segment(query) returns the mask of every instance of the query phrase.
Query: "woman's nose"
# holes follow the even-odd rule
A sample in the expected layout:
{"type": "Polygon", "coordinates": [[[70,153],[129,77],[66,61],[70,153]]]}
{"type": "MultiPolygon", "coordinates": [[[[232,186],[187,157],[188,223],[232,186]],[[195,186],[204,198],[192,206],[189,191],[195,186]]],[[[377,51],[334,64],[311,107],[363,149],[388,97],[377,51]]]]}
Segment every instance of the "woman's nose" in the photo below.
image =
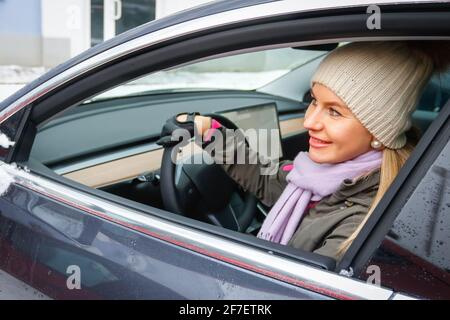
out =
{"type": "Polygon", "coordinates": [[[305,115],[303,125],[305,129],[312,130],[319,130],[323,128],[322,117],[322,113],[320,108],[318,107],[317,107],[313,109],[315,110],[308,110],[305,115]]]}

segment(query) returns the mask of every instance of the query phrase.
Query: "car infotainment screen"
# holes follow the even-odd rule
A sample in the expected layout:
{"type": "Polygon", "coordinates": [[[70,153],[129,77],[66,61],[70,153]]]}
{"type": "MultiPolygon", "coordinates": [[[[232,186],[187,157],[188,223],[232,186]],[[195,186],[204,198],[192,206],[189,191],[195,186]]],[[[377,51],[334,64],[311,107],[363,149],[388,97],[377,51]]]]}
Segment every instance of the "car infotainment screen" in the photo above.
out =
{"type": "Polygon", "coordinates": [[[280,132],[276,104],[273,103],[259,105],[246,107],[233,110],[229,110],[219,113],[226,117],[236,124],[239,128],[243,129],[246,137],[249,142],[249,146],[263,156],[270,159],[274,160],[282,157],[282,149],[280,132]]]}

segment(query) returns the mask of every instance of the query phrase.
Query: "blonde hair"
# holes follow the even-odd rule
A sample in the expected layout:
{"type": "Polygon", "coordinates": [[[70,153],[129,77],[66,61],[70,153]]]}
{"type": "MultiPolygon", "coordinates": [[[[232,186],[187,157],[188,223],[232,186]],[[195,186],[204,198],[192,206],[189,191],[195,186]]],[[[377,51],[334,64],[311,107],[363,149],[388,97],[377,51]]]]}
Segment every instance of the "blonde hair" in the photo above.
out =
{"type": "MultiPolygon", "coordinates": [[[[385,148],[383,151],[381,168],[380,173],[380,180],[378,190],[364,219],[353,233],[341,245],[338,249],[338,256],[342,257],[359,233],[373,212],[387,190],[410,155],[418,141],[421,134],[419,129],[416,127],[412,127],[407,133],[407,143],[401,149],[393,149],[385,148]]],[[[358,178],[366,178],[371,174],[368,173],[358,178]]]]}

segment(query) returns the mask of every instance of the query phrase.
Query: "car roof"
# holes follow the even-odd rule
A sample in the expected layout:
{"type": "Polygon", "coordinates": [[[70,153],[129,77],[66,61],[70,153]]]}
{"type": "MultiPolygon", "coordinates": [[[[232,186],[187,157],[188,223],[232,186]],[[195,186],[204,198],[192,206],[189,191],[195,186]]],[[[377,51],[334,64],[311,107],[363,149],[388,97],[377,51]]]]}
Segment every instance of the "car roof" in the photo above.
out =
{"type": "MultiPolygon", "coordinates": [[[[295,11],[303,11],[326,10],[356,6],[369,5],[373,3],[373,0],[341,0],[337,5],[335,0],[320,0],[312,2],[293,0],[223,0],[212,2],[176,13],[147,23],[132,29],[85,51],[52,69],[40,77],[28,84],[18,91],[1,102],[0,103],[0,111],[18,99],[55,76],[68,69],[86,60],[121,44],[142,36],[177,24],[215,14],[247,7],[278,2],[282,2],[292,6],[295,5],[295,11]]],[[[416,1],[404,0],[379,0],[375,3],[382,5],[414,4],[419,2],[423,3],[427,3],[446,2],[444,1],[438,1],[420,0],[416,1]]]]}

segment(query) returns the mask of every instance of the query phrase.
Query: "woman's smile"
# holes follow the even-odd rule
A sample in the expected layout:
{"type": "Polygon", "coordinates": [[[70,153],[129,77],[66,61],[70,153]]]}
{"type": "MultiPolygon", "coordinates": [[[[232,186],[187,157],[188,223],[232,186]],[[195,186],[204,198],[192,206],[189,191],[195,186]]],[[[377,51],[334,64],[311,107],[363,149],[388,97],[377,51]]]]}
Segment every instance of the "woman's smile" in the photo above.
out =
{"type": "Polygon", "coordinates": [[[309,143],[311,147],[317,148],[321,148],[326,147],[332,143],[330,142],[328,142],[318,139],[314,137],[310,136],[309,143]]]}
{"type": "Polygon", "coordinates": [[[312,100],[305,113],[303,125],[304,129],[308,130],[309,138],[309,156],[314,162],[321,163],[340,163],[354,158],[370,150],[371,146],[372,135],[353,114],[346,104],[337,95],[324,85],[315,83],[311,89],[312,100]]]}

